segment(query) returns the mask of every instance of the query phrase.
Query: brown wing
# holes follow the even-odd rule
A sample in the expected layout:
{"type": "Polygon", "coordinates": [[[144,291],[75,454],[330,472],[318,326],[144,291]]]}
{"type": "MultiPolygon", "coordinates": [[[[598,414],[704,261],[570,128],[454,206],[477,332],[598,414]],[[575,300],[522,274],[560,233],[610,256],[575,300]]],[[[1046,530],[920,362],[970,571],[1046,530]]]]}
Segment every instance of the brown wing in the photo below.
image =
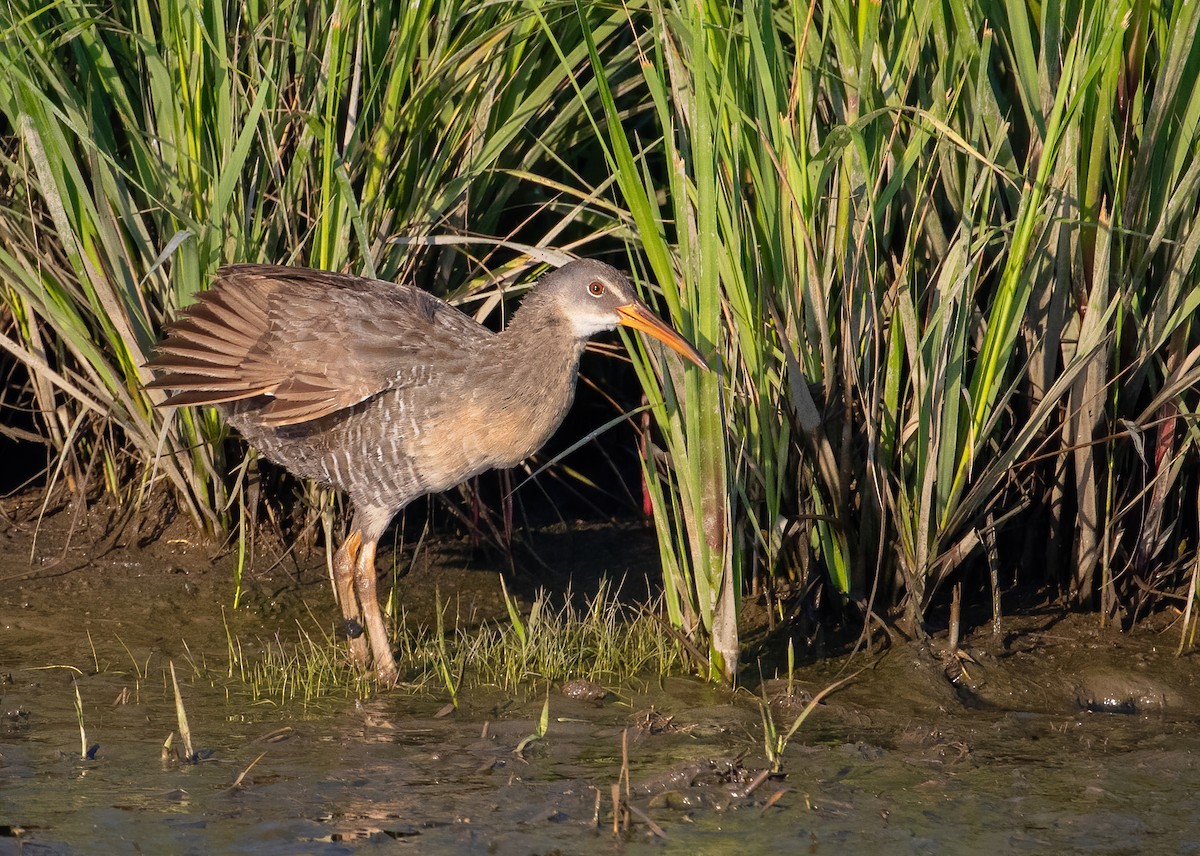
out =
{"type": "Polygon", "coordinates": [[[386,389],[428,379],[431,367],[447,354],[491,336],[490,331],[427,292],[408,286],[302,268],[236,264],[222,269],[212,287],[167,328],[167,337],[157,346],[155,358],[148,364],[158,377],[149,387],[177,390],[164,405],[216,404],[261,396],[272,398],[256,415],[267,426],[283,426],[319,418],[355,404],[386,389]]]}

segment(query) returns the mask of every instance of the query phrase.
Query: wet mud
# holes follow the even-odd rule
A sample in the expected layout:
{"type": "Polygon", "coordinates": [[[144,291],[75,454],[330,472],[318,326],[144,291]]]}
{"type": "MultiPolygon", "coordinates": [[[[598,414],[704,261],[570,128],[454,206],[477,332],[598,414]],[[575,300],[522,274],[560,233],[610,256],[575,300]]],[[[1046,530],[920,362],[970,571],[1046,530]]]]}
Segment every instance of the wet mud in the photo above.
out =
{"type": "MultiPolygon", "coordinates": [[[[211,547],[166,537],[143,548],[126,544],[97,557],[87,538],[68,545],[62,532],[14,526],[0,539],[0,853],[336,853],[372,850],[430,853],[737,852],[872,853],[1184,853],[1200,851],[1195,795],[1200,789],[1200,698],[1194,654],[1176,658],[1177,630],[1148,625],[1126,636],[1100,630],[1094,617],[1047,612],[1008,618],[999,638],[984,630],[964,640],[964,658],[913,645],[821,661],[737,692],[681,676],[608,685],[576,680],[506,695],[486,687],[464,691],[458,710],[445,716],[445,693],[396,690],[361,700],[338,697],[307,706],[256,703],[228,667],[228,641],[285,637],[299,613],[335,620],[319,565],[298,576],[284,567],[246,580],[246,607],[231,611],[231,558],[210,559],[211,547]],[[824,700],[783,748],[776,772],[764,744],[764,717],[783,733],[816,693],[857,670],[856,678],[824,700]],[[168,663],[174,663],[197,754],[197,763],[183,763],[163,742],[178,728],[168,663]],[[86,742],[82,747],[75,692],[81,701],[86,742]]],[[[415,603],[437,583],[444,597],[458,585],[482,612],[503,615],[494,569],[479,569],[453,550],[401,580],[402,594],[415,603]]],[[[621,556],[610,572],[627,571],[638,559],[621,556]]]]}

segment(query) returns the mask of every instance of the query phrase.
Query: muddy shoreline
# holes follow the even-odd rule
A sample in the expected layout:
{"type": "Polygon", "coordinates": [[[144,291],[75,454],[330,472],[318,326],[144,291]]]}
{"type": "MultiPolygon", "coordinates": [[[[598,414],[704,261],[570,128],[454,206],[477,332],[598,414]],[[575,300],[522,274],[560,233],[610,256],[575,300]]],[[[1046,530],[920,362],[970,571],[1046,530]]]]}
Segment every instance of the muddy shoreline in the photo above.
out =
{"type": "MultiPolygon", "coordinates": [[[[1051,611],[1007,617],[1002,638],[978,631],[965,640],[965,675],[957,688],[938,673],[938,652],[910,644],[871,656],[823,660],[736,693],[683,676],[625,681],[594,700],[531,681],[528,691],[505,695],[485,686],[468,690],[451,716],[437,691],[383,693],[363,701],[338,697],[307,707],[253,703],[228,671],[228,640],[285,637],[298,610],[334,619],[320,561],[248,574],[244,608],[232,611],[232,556],[212,559],[213,548],[174,530],[143,546],[129,542],[95,557],[98,519],[78,521],[69,544],[63,521],[55,518],[36,532],[28,525],[6,527],[0,543],[0,854],[99,852],[137,848],[149,852],[336,853],[406,845],[424,853],[577,853],[585,850],[724,853],[735,834],[746,852],[804,848],[805,852],[974,853],[1079,853],[1194,852],[1200,850],[1193,798],[1200,784],[1200,696],[1194,655],[1175,656],[1179,631],[1159,620],[1122,635],[1099,629],[1095,617],[1051,611]],[[773,774],[764,746],[763,697],[772,721],[785,730],[812,694],[856,669],[859,676],[821,704],[782,751],[782,773],[773,774]],[[163,760],[163,740],[177,727],[167,664],[174,661],[201,759],[195,765],[163,760]],[[614,836],[612,786],[619,783],[633,809],[616,813],[620,832],[614,836]],[[82,758],[75,689],[80,697],[93,757],[82,758]],[[542,738],[530,741],[548,699],[548,726],[542,738]]],[[[463,592],[480,616],[502,616],[496,572],[452,542],[439,547],[400,581],[401,594],[418,613],[432,589],[463,592]]],[[[611,557],[607,573],[633,575],[653,564],[653,551],[630,533],[596,527],[542,542],[543,552],[611,557]]]]}

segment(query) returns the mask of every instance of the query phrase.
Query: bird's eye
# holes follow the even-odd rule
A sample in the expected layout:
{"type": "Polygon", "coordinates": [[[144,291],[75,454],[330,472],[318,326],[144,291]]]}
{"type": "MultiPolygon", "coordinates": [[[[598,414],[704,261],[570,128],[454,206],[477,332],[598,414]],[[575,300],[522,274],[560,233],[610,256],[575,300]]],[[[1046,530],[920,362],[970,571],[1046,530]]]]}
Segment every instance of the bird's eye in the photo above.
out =
{"type": "Polygon", "coordinates": [[[594,297],[601,297],[605,292],[605,287],[601,282],[593,281],[588,286],[589,293],[594,297]]]}

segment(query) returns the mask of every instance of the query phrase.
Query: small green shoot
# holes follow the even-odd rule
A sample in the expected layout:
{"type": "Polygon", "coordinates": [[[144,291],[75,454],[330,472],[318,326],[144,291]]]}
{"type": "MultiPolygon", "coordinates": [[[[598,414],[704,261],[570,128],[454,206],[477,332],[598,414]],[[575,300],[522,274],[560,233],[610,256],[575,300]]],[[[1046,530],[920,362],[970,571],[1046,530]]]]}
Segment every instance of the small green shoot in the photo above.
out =
{"type": "Polygon", "coordinates": [[[240,639],[235,643],[228,621],[228,618],[223,603],[221,607],[222,622],[226,637],[228,666],[227,677],[231,679],[234,677],[234,667],[236,662],[240,669],[242,663],[240,639]]]}
{"type": "Polygon", "coordinates": [[[239,608],[242,592],[242,584],[246,558],[246,544],[249,537],[247,527],[244,491],[238,491],[238,524],[237,547],[237,559],[234,571],[234,584],[233,607],[234,611],[239,608]]]}
{"type": "MultiPolygon", "coordinates": [[[[782,757],[788,743],[821,701],[829,695],[855,678],[864,670],[860,669],[852,674],[824,688],[809,701],[786,732],[781,732],[774,720],[769,701],[765,695],[759,702],[764,729],[764,750],[768,760],[772,766],[772,772],[777,773],[782,771],[782,757]]],[[[791,689],[789,682],[789,694],[791,689]]]]}
{"type": "Polygon", "coordinates": [[[520,642],[522,651],[527,652],[528,638],[525,626],[521,618],[517,602],[509,595],[503,574],[499,578],[505,604],[509,617],[510,623],[520,642]]]}
{"type": "MultiPolygon", "coordinates": [[[[444,617],[444,609],[441,605],[440,598],[440,591],[435,591],[436,615],[437,622],[436,635],[437,654],[435,661],[440,676],[450,695],[450,703],[454,709],[458,709],[458,695],[462,680],[462,673],[461,664],[457,672],[452,667],[453,658],[449,652],[446,640],[444,617]]],[[[448,600],[445,609],[450,605],[448,600]]]]}
{"type": "Polygon", "coordinates": [[[533,742],[544,739],[548,731],[549,717],[549,706],[550,688],[548,683],[546,691],[545,699],[535,732],[522,739],[514,750],[514,753],[524,761],[524,752],[533,742]]]}
{"type": "Polygon", "coordinates": [[[789,637],[788,641],[787,656],[787,663],[788,667],[787,674],[787,693],[790,698],[793,694],[794,684],[795,658],[794,643],[793,639],[789,637]]]}

